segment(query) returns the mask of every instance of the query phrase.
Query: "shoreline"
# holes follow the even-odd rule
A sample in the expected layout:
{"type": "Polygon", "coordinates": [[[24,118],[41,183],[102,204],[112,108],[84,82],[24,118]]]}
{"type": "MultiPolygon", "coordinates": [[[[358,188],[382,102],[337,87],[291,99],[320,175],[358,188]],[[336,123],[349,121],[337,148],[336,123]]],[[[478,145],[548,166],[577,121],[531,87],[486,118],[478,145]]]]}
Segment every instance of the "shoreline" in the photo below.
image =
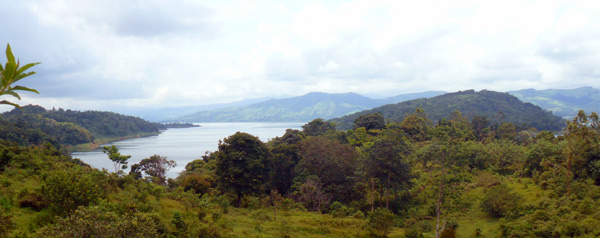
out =
{"type": "Polygon", "coordinates": [[[100,145],[129,139],[148,137],[153,136],[157,136],[165,130],[160,130],[159,132],[153,133],[142,133],[138,134],[119,137],[113,137],[101,138],[95,139],[93,143],[90,143],[80,144],[67,148],[69,152],[69,153],[78,152],[88,152],[100,148],[100,145]]]}

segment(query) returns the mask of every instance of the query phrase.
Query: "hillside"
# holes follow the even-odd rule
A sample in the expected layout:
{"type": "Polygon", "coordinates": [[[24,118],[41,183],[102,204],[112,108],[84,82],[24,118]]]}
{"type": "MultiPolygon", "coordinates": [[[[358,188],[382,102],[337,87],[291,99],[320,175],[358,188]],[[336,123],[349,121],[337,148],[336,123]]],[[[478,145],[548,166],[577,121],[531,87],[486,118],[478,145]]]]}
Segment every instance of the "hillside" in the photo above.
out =
{"type": "Polygon", "coordinates": [[[551,89],[543,90],[527,89],[516,91],[507,92],[525,102],[532,103],[552,112],[557,115],[564,118],[571,118],[577,115],[578,110],[583,110],[587,112],[600,112],[600,89],[596,89],[591,87],[580,87],[582,88],[570,89],[551,89]]]}
{"type": "Polygon", "coordinates": [[[244,106],[239,106],[198,112],[170,121],[181,122],[252,122],[269,121],[292,122],[304,122],[319,118],[328,119],[343,116],[348,114],[365,110],[386,104],[412,99],[424,97],[429,97],[441,94],[444,92],[432,91],[429,92],[405,94],[394,97],[382,99],[373,99],[354,93],[332,94],[316,92],[309,93],[301,96],[281,99],[272,99],[267,101],[244,106]]]}
{"type": "Polygon", "coordinates": [[[165,129],[163,124],[152,123],[136,117],[123,115],[111,112],[87,111],[83,112],[71,110],[47,110],[40,106],[27,105],[21,109],[15,109],[8,112],[2,113],[0,119],[3,123],[0,127],[0,139],[15,141],[22,145],[37,144],[44,142],[49,142],[55,145],[74,145],[98,142],[95,140],[115,139],[129,137],[135,137],[152,134],[157,134],[160,129],[165,129]]]}
{"type": "Polygon", "coordinates": [[[489,119],[493,123],[498,123],[504,121],[527,127],[534,127],[539,130],[559,130],[566,124],[562,119],[543,109],[530,103],[523,103],[517,98],[506,93],[503,93],[485,90],[477,92],[473,90],[466,90],[442,95],[427,99],[417,99],[394,104],[390,104],[331,120],[339,124],[339,128],[347,129],[352,127],[353,121],[361,115],[378,112],[382,114],[386,120],[395,121],[402,121],[407,114],[414,112],[416,108],[422,107],[430,120],[435,122],[440,119],[448,117],[452,113],[457,110],[467,117],[471,119],[475,116],[483,116],[489,119]]]}

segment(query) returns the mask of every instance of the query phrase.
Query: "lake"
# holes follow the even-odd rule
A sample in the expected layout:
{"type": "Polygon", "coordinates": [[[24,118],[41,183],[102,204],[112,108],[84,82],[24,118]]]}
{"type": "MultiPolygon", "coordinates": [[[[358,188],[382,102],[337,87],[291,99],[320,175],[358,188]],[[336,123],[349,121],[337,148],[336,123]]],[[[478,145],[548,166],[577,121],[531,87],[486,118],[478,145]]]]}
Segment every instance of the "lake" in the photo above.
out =
{"type": "MultiPolygon", "coordinates": [[[[286,129],[299,129],[306,123],[274,123],[266,122],[264,123],[252,122],[245,123],[234,122],[230,123],[196,123],[202,127],[167,129],[156,136],[131,139],[111,143],[106,145],[114,145],[118,147],[119,151],[122,155],[132,155],[128,162],[128,166],[138,163],[142,160],[156,154],[167,157],[167,159],[176,161],[177,165],[168,172],[168,176],[172,178],[176,177],[180,172],[184,170],[186,164],[196,159],[200,159],[203,154],[207,151],[215,151],[218,147],[218,141],[236,133],[238,131],[248,133],[258,137],[264,142],[284,134],[286,129]]],[[[110,173],[114,171],[113,163],[109,160],[107,155],[103,153],[101,148],[88,152],[75,152],[71,154],[74,158],[78,158],[90,165],[96,168],[106,168],[110,173]]]]}

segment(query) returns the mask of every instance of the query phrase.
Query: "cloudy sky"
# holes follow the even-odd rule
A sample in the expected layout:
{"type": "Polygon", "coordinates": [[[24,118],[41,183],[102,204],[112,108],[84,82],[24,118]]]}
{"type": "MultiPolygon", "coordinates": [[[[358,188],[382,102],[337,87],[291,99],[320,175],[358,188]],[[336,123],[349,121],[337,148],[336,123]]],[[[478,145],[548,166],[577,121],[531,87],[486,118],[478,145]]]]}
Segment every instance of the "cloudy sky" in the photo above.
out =
{"type": "Polygon", "coordinates": [[[37,74],[22,81],[23,85],[39,89],[40,95],[23,92],[21,104],[29,103],[81,110],[201,105],[234,101],[250,98],[294,96],[314,91],[334,93],[354,92],[373,97],[381,97],[432,90],[454,91],[468,89],[505,91],[523,89],[574,88],[584,86],[600,87],[600,2],[594,1],[479,1],[444,0],[438,1],[358,0],[352,1],[268,1],[119,0],[1,0],[0,49],[10,42],[15,55],[23,62],[43,62],[34,68],[37,74]]]}

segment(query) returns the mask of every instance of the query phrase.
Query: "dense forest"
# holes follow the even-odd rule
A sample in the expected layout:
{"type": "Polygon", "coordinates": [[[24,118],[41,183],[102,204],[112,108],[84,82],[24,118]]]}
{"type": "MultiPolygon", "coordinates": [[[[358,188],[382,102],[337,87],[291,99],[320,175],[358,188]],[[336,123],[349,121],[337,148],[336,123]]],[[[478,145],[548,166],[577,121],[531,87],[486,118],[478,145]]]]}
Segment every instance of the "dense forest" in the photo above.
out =
{"type": "Polygon", "coordinates": [[[472,119],[476,116],[481,117],[485,117],[495,123],[509,122],[523,128],[535,128],[540,131],[545,130],[559,131],[565,126],[565,121],[548,111],[544,111],[539,107],[529,103],[524,103],[516,97],[506,93],[484,90],[477,92],[473,90],[467,90],[442,95],[430,98],[424,98],[386,105],[369,110],[356,113],[332,120],[340,129],[347,129],[351,128],[355,119],[362,115],[373,113],[380,113],[388,120],[392,122],[399,122],[403,120],[407,114],[412,113],[416,108],[421,107],[426,111],[426,117],[434,122],[447,117],[457,110],[463,113],[467,118],[472,119]]]}
{"type": "Polygon", "coordinates": [[[283,136],[264,142],[250,134],[239,132],[222,140],[217,149],[186,165],[177,178],[166,178],[165,173],[175,164],[159,154],[131,166],[131,172],[127,174],[120,169],[127,164],[127,155],[119,155],[118,148],[104,148],[108,158],[115,162],[115,172],[94,169],[60,152],[49,143],[24,146],[9,140],[0,141],[0,235],[11,237],[49,236],[54,237],[396,237],[598,237],[600,233],[600,123],[597,113],[586,115],[582,110],[558,136],[553,132],[526,129],[507,122],[496,124],[483,117],[469,118],[456,111],[448,117],[432,122],[425,116],[428,112],[419,107],[399,122],[389,123],[381,113],[367,114],[357,118],[352,129],[340,131],[331,123],[318,118],[303,126],[301,130],[287,130],[283,136]]]}
{"type": "MultiPolygon", "coordinates": [[[[29,105],[21,108],[16,108],[10,111],[0,114],[0,139],[10,140],[18,143],[24,145],[34,144],[38,145],[44,142],[48,142],[56,146],[71,146],[88,143],[93,143],[98,139],[115,139],[134,136],[141,136],[145,135],[158,134],[160,129],[166,129],[166,125],[156,123],[152,123],[136,117],[127,116],[111,112],[89,111],[82,112],[73,110],[54,109],[48,110],[40,106],[29,105]]],[[[177,126],[179,125],[173,124],[169,126],[177,126]]]]}

